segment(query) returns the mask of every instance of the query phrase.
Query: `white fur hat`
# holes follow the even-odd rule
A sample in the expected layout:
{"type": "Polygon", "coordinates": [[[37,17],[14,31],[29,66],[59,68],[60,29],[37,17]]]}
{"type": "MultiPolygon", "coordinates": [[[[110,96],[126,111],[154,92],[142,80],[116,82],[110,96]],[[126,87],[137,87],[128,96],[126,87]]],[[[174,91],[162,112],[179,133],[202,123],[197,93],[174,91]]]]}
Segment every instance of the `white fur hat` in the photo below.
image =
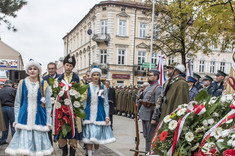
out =
{"type": "Polygon", "coordinates": [[[101,69],[97,66],[93,66],[93,67],[90,72],[91,77],[93,73],[96,72],[100,73],[100,75],[101,77],[102,73],[101,69]]]}
{"type": "Polygon", "coordinates": [[[27,75],[28,73],[28,68],[32,66],[33,66],[37,67],[39,71],[39,75],[40,75],[42,71],[41,66],[41,64],[39,62],[35,61],[32,59],[31,59],[26,63],[25,68],[27,75]]]}
{"type": "Polygon", "coordinates": [[[179,70],[181,73],[185,73],[185,66],[183,64],[179,64],[175,66],[175,69],[179,70]]]}

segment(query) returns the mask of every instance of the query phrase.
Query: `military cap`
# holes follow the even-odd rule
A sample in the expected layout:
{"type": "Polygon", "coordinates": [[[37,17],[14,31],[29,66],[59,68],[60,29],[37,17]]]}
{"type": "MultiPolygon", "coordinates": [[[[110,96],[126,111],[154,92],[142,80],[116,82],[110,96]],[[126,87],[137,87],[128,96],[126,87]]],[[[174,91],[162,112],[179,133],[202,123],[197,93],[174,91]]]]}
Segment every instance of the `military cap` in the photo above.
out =
{"type": "Polygon", "coordinates": [[[174,62],[169,65],[165,67],[167,68],[176,68],[174,67],[180,63],[174,62]]]}
{"type": "Polygon", "coordinates": [[[196,79],[194,77],[188,76],[187,82],[191,82],[195,83],[196,81],[196,79]]]}
{"type": "Polygon", "coordinates": [[[67,63],[74,65],[72,66],[75,67],[76,63],[75,57],[74,56],[70,56],[70,54],[68,54],[65,58],[63,62],[63,66],[64,65],[67,63]]]}
{"type": "Polygon", "coordinates": [[[213,78],[208,75],[204,75],[206,76],[202,79],[205,80],[210,80],[212,83],[213,79],[213,78]]]}
{"type": "Polygon", "coordinates": [[[227,75],[227,74],[220,70],[218,70],[216,76],[222,76],[226,77],[227,75]]]}
{"type": "Polygon", "coordinates": [[[201,77],[201,76],[195,73],[193,73],[193,77],[196,78],[200,79],[201,77]]]}

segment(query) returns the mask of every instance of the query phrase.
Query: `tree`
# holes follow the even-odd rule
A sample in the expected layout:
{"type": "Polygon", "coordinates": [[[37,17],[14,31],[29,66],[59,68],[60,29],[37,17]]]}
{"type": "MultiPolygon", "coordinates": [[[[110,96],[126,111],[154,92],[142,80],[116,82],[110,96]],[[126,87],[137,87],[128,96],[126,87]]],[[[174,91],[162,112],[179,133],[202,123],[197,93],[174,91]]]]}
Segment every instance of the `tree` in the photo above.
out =
{"type": "Polygon", "coordinates": [[[15,18],[17,17],[16,12],[22,8],[23,6],[27,4],[27,2],[23,0],[1,0],[0,3],[0,26],[3,22],[4,23],[6,24],[8,29],[14,31],[18,30],[11,24],[11,22],[6,18],[11,17],[15,18]]]}
{"type": "Polygon", "coordinates": [[[235,27],[234,20],[234,3],[230,0],[174,0],[169,4],[164,1],[156,1],[156,18],[158,23],[155,27],[155,31],[158,36],[155,36],[154,49],[163,52],[167,56],[180,54],[182,59],[182,64],[186,65],[186,56],[189,52],[195,55],[198,51],[202,51],[204,54],[208,55],[212,52],[210,47],[213,45],[216,46],[222,46],[221,50],[223,51],[228,48],[232,49],[234,45],[234,30],[235,32],[234,25],[235,27]]]}

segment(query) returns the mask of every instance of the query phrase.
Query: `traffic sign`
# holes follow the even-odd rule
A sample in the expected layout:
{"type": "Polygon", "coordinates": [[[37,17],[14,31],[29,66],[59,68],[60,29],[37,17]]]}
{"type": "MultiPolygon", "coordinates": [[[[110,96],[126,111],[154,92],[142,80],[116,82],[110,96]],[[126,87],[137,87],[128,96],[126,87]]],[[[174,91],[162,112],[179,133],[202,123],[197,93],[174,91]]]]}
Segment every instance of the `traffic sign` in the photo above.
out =
{"type": "MultiPolygon", "coordinates": [[[[149,68],[150,67],[150,63],[148,62],[143,62],[142,64],[142,68],[149,68]]],[[[151,68],[155,68],[156,66],[155,62],[154,64],[153,62],[151,65],[151,68]]]]}

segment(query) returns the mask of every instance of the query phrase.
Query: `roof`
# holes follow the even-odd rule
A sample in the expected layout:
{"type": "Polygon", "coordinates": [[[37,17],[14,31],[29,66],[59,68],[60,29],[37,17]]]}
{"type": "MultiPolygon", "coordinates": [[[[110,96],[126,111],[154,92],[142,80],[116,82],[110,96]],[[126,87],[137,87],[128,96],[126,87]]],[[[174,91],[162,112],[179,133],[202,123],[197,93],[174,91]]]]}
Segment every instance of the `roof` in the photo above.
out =
{"type": "Polygon", "coordinates": [[[147,10],[151,9],[151,8],[142,3],[125,2],[118,1],[103,1],[93,6],[93,8],[91,9],[90,10],[78,24],[68,33],[63,37],[63,39],[65,38],[76,29],[76,27],[80,25],[92,12],[93,11],[94,11],[95,8],[101,6],[114,5],[128,7],[132,8],[143,9],[147,10]]]}

